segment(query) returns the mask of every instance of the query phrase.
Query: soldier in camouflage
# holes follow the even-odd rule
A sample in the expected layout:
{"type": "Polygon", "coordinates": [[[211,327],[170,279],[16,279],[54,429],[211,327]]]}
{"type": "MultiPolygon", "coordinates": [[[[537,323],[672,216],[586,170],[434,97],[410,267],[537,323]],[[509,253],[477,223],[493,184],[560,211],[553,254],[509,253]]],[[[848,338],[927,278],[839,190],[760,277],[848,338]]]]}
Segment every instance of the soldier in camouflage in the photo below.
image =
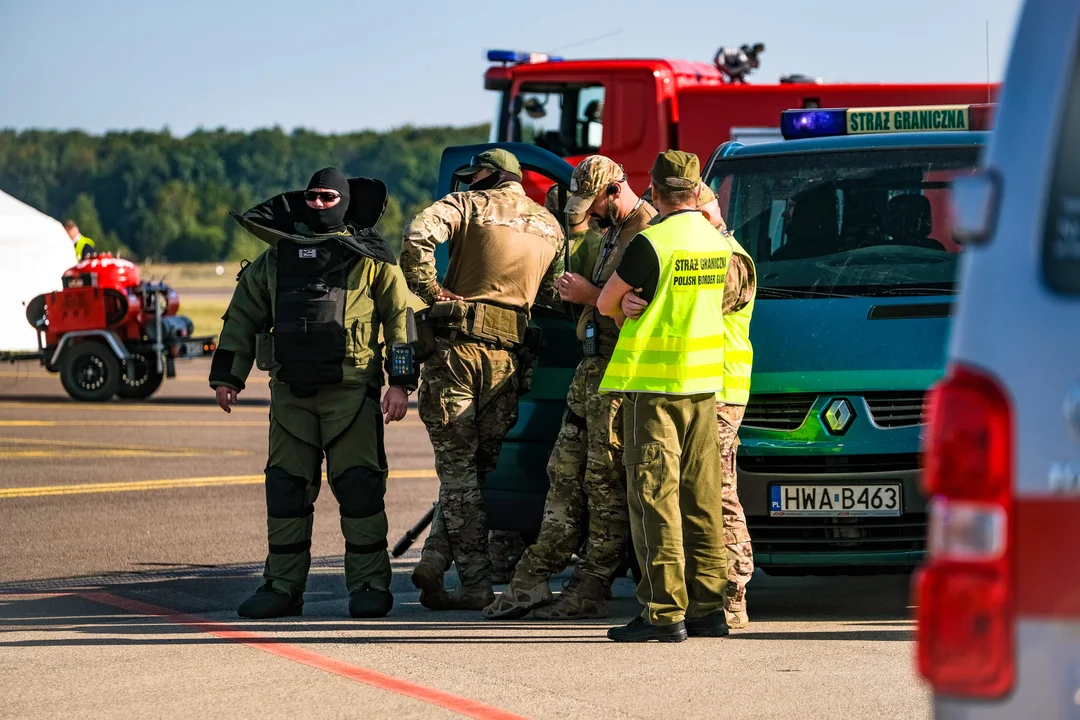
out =
{"type": "Polygon", "coordinates": [[[537,619],[556,620],[606,616],[606,598],[612,576],[621,562],[630,536],[626,494],[625,470],[622,461],[620,397],[609,394],[602,395],[597,391],[620,333],[614,321],[596,312],[595,301],[631,239],[647,226],[655,211],[632,192],[622,167],[606,157],[596,155],[584,159],[573,172],[566,212],[571,225],[592,221],[604,230],[600,249],[586,276],[569,272],[558,281],[562,300],[584,306],[577,333],[583,344],[583,358],[577,368],[567,398],[568,408],[547,468],[550,485],[538,542],[527,548],[508,587],[483,613],[490,619],[516,619],[533,611],[537,619]],[[568,585],[556,602],[547,583],[551,575],[564,569],[586,535],[584,554],[568,585]]]}
{"type": "MultiPolygon", "coordinates": [[[[580,216],[568,217],[569,231],[567,241],[570,252],[570,266],[567,270],[574,273],[585,274],[591,271],[598,255],[602,235],[591,227],[589,215],[585,214],[580,216]]],[[[558,205],[558,193],[559,187],[556,183],[549,189],[545,197],[545,208],[557,218],[564,214],[558,205]]]]}
{"type": "MultiPolygon", "coordinates": [[[[745,601],[746,587],[754,572],[753,552],[744,512],[737,490],[737,475],[736,456],[739,443],[738,432],[745,410],[745,405],[728,403],[717,398],[717,415],[723,476],[722,493],[724,541],[727,549],[728,583],[725,601],[726,620],[731,628],[743,628],[749,624],[745,601]]],[[[725,287],[724,312],[729,313],[745,308],[755,298],[756,278],[749,263],[736,252],[729,266],[729,276],[725,287]]],[[[697,207],[726,238],[733,239],[722,216],[717,198],[710,188],[703,183],[697,207]]],[[[646,305],[635,295],[628,294],[624,299],[623,311],[629,317],[637,317],[646,305]]],[[[651,186],[644,195],[651,203],[651,186]]]]}
{"type": "Polygon", "coordinates": [[[494,469],[505,435],[517,421],[519,360],[515,351],[523,342],[531,305],[557,303],[556,280],[563,273],[564,236],[554,216],[524,195],[519,162],[513,154],[497,148],[480,154],[456,175],[470,184],[469,191],[451,193],[410,220],[404,231],[401,267],[411,290],[431,306],[437,347],[424,365],[417,406],[434,448],[440,485],[439,508],[412,581],[421,591],[420,602],[430,609],[481,609],[494,600],[487,522],[480,491],[484,475],[494,469]],[[434,256],[436,244],[450,242],[450,258],[443,284],[438,283],[434,256]],[[461,586],[450,596],[442,580],[452,561],[457,567],[461,586]]]}

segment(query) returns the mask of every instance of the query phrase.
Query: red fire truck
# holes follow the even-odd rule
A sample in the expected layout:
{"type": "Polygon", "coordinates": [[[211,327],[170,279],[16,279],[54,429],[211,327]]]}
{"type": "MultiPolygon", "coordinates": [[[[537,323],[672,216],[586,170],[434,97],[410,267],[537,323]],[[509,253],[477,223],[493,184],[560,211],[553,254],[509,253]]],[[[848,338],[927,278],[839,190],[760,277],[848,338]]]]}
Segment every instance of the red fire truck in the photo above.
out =
{"type": "MultiPolygon", "coordinates": [[[[501,94],[492,128],[491,142],[508,141],[532,143],[548,149],[573,164],[590,154],[604,154],[624,165],[632,186],[640,190],[648,184],[648,172],[658,153],[671,148],[696,153],[704,162],[721,143],[730,140],[780,139],[778,123],[782,110],[806,108],[971,104],[993,102],[997,97],[1000,84],[936,84],[828,83],[802,75],[783,76],[777,83],[748,84],[747,76],[758,64],[763,44],[721,49],[712,63],[664,59],[623,59],[567,60],[547,55],[506,50],[489,50],[487,60],[498,64],[486,70],[485,87],[501,94]]],[[[551,182],[530,173],[525,180],[530,196],[540,200],[551,182]]]]}

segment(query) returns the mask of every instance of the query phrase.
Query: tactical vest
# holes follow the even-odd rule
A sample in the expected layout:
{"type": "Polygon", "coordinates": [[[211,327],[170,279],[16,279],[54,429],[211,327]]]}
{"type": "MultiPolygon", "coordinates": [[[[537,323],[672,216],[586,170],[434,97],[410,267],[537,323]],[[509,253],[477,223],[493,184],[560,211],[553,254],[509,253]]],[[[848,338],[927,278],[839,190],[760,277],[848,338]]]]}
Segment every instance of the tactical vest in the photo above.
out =
{"type": "MultiPolygon", "coordinates": [[[[724,315],[725,339],[724,370],[724,388],[716,394],[718,400],[727,404],[747,405],[750,394],[753,350],[749,335],[750,323],[754,305],[754,297],[745,306],[736,312],[724,315]]],[[[731,246],[734,253],[739,255],[754,269],[753,260],[733,235],[727,234],[725,238],[731,246]]]]}
{"type": "Polygon", "coordinates": [[[281,365],[277,378],[291,385],[294,393],[302,395],[314,394],[319,386],[338,384],[343,380],[343,363],[347,352],[345,320],[348,272],[358,256],[348,250],[335,238],[315,244],[302,244],[281,238],[277,245],[277,284],[275,301],[274,344],[275,359],[281,365]]]}
{"type": "Polygon", "coordinates": [[[697,211],[670,216],[641,232],[651,243],[659,260],[660,274],[655,296],[637,320],[627,319],[622,327],[616,347],[600,385],[600,392],[639,392],[679,395],[719,392],[723,387],[725,350],[723,300],[727,269],[732,253],[731,245],[721,241],[717,230],[697,211]]]}

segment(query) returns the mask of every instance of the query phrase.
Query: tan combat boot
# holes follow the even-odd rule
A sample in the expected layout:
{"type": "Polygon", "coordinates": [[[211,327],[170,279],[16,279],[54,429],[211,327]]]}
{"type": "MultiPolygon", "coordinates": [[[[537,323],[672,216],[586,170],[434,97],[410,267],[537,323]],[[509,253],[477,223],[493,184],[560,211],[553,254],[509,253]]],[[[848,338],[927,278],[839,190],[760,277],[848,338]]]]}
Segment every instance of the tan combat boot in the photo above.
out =
{"type": "Polygon", "coordinates": [[[564,620],[607,617],[606,599],[607,590],[605,582],[591,575],[575,572],[569,583],[553,604],[537,609],[534,613],[534,617],[541,620],[564,620]]]}
{"type": "Polygon", "coordinates": [[[473,587],[459,586],[449,597],[449,609],[460,610],[482,610],[496,599],[490,583],[473,587]]]}
{"type": "Polygon", "coordinates": [[[747,613],[745,609],[738,610],[734,612],[726,609],[725,610],[726,621],[730,629],[739,629],[744,628],[749,625],[750,622],[747,613]]]}
{"type": "Polygon", "coordinates": [[[449,564],[439,553],[428,552],[423,554],[421,559],[415,568],[411,576],[411,582],[421,591],[419,600],[422,606],[434,610],[451,610],[450,597],[444,587],[443,578],[445,569],[449,564]]]}
{"type": "Polygon", "coordinates": [[[553,599],[547,577],[532,575],[519,566],[506,589],[493,602],[483,609],[483,617],[490,619],[519,619],[535,608],[552,603],[553,599]]]}

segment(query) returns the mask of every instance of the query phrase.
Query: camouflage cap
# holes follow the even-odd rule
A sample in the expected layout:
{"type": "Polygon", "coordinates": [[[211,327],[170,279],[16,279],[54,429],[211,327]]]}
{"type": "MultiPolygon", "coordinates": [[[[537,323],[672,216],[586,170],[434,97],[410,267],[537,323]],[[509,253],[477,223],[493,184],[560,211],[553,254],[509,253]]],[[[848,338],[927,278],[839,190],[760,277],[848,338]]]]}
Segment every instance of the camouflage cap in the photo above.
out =
{"type": "MultiPolygon", "coordinates": [[[[544,205],[547,210],[558,219],[558,198],[559,188],[558,184],[553,184],[546,193],[544,205]]],[[[585,214],[579,215],[567,215],[571,225],[577,225],[585,220],[585,214]]]]}
{"type": "Polygon", "coordinates": [[[458,170],[454,174],[459,177],[465,178],[470,177],[483,168],[488,168],[504,171],[518,176],[522,174],[519,161],[514,154],[506,150],[497,148],[484,151],[472,157],[469,166],[458,170]]]}
{"type": "Polygon", "coordinates": [[[697,204],[697,208],[699,209],[704,207],[716,199],[716,196],[710,187],[706,183],[702,182],[700,186],[701,188],[697,204]]]}
{"type": "Polygon", "coordinates": [[[691,189],[701,182],[699,160],[695,154],[674,150],[669,150],[659,154],[650,173],[653,184],[674,191],[691,189]]]}
{"type": "Polygon", "coordinates": [[[622,167],[609,158],[599,155],[592,155],[581,161],[573,172],[570,185],[570,194],[565,211],[568,216],[581,218],[586,214],[599,193],[612,183],[620,182],[626,177],[622,167]]]}

